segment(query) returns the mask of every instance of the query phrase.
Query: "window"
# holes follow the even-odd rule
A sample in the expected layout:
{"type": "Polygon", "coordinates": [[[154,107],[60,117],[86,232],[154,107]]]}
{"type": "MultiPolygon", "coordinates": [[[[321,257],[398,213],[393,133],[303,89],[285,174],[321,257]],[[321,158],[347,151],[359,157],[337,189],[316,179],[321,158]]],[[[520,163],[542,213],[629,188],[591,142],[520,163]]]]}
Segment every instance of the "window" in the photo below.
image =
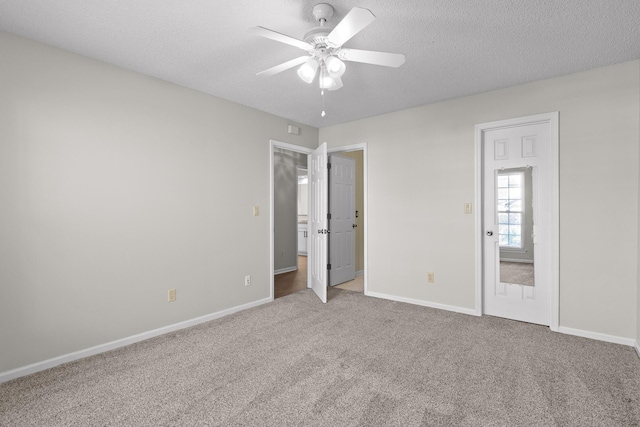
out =
{"type": "Polygon", "coordinates": [[[524,209],[524,172],[517,172],[499,173],[497,186],[498,200],[499,244],[501,248],[523,249],[522,234],[522,229],[524,209]]]}

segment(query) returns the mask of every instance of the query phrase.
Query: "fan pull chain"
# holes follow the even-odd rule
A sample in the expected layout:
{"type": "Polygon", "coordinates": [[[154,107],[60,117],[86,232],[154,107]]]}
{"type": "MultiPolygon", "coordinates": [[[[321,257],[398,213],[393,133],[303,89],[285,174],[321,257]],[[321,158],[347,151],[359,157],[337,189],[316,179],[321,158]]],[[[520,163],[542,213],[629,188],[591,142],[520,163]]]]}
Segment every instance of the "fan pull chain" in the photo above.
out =
{"type": "Polygon", "coordinates": [[[322,108],[321,117],[323,117],[323,119],[326,115],[325,108],[325,103],[324,90],[321,90],[322,102],[322,108]]]}

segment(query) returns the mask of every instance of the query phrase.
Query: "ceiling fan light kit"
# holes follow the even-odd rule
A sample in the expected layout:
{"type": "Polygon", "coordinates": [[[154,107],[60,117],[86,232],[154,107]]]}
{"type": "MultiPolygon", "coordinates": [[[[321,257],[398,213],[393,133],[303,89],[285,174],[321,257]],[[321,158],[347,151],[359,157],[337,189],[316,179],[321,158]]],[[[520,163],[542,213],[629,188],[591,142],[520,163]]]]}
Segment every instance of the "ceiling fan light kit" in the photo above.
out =
{"type": "Polygon", "coordinates": [[[318,65],[319,67],[318,61],[313,58],[309,58],[298,70],[297,72],[299,76],[304,82],[308,83],[312,83],[317,73],[318,65]]]}
{"type": "MultiPolygon", "coordinates": [[[[312,13],[320,25],[307,32],[302,40],[262,27],[252,27],[249,31],[256,35],[294,46],[305,51],[308,56],[302,56],[278,65],[258,73],[258,75],[270,76],[300,65],[297,71],[298,77],[310,85],[318,74],[318,83],[324,103],[324,89],[334,91],[343,87],[342,77],[347,69],[344,61],[348,61],[392,67],[398,67],[406,61],[403,54],[343,48],[344,44],[374,21],[375,17],[372,12],[367,9],[355,7],[333,28],[325,27],[326,22],[334,13],[333,7],[325,3],[319,3],[314,6],[312,13]]],[[[326,115],[323,106],[322,117],[326,115]]]]}

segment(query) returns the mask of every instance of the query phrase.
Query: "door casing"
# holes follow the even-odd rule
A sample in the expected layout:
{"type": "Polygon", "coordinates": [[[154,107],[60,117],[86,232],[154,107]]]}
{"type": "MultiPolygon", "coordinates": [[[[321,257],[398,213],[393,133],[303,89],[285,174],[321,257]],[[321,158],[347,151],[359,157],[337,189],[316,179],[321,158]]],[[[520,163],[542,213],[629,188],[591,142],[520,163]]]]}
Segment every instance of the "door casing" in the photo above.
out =
{"type": "Polygon", "coordinates": [[[550,159],[552,172],[551,196],[551,213],[552,217],[550,234],[551,238],[550,248],[551,252],[552,265],[549,306],[550,312],[549,326],[552,331],[558,331],[559,325],[559,194],[559,112],[552,112],[543,114],[479,124],[475,126],[475,165],[476,171],[475,206],[475,304],[475,313],[479,316],[484,314],[483,299],[484,286],[483,257],[483,220],[482,216],[483,196],[483,135],[487,131],[537,123],[548,123],[550,127],[550,144],[551,154],[550,159]]]}
{"type": "MultiPolygon", "coordinates": [[[[274,149],[279,148],[305,154],[309,154],[314,150],[309,148],[274,140],[270,140],[269,149],[270,166],[269,170],[270,174],[270,258],[270,300],[274,301],[274,235],[275,231],[274,216],[274,149]]],[[[363,176],[364,198],[364,215],[363,219],[364,237],[364,294],[368,295],[368,237],[368,182],[367,175],[368,171],[367,156],[367,143],[360,143],[346,146],[331,148],[328,149],[328,154],[336,154],[341,152],[358,151],[363,151],[363,176]]],[[[308,279],[307,287],[311,286],[308,279]]]]}

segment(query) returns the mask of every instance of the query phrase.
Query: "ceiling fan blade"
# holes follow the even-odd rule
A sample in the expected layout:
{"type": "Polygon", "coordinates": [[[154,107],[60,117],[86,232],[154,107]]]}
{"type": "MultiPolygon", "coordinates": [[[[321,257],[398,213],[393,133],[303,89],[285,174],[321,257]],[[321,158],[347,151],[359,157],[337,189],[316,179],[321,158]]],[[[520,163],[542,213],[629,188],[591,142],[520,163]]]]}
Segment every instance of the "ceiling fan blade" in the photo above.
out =
{"type": "Polygon", "coordinates": [[[266,70],[257,73],[257,75],[264,76],[271,76],[294,67],[303,63],[307,61],[310,57],[305,55],[275,66],[266,70]]]}
{"type": "Polygon", "coordinates": [[[378,65],[390,67],[398,67],[405,62],[405,56],[401,54],[382,52],[365,50],[342,48],[338,55],[340,59],[348,61],[358,62],[378,65]]]}
{"type": "Polygon", "coordinates": [[[375,15],[367,9],[355,7],[351,9],[351,10],[331,32],[327,37],[327,44],[332,47],[340,47],[367,26],[375,20],[375,15]]]}
{"type": "Polygon", "coordinates": [[[249,28],[249,33],[256,35],[294,46],[306,51],[313,49],[312,45],[303,41],[294,38],[281,33],[258,26],[259,27],[255,27],[249,28]]]}

